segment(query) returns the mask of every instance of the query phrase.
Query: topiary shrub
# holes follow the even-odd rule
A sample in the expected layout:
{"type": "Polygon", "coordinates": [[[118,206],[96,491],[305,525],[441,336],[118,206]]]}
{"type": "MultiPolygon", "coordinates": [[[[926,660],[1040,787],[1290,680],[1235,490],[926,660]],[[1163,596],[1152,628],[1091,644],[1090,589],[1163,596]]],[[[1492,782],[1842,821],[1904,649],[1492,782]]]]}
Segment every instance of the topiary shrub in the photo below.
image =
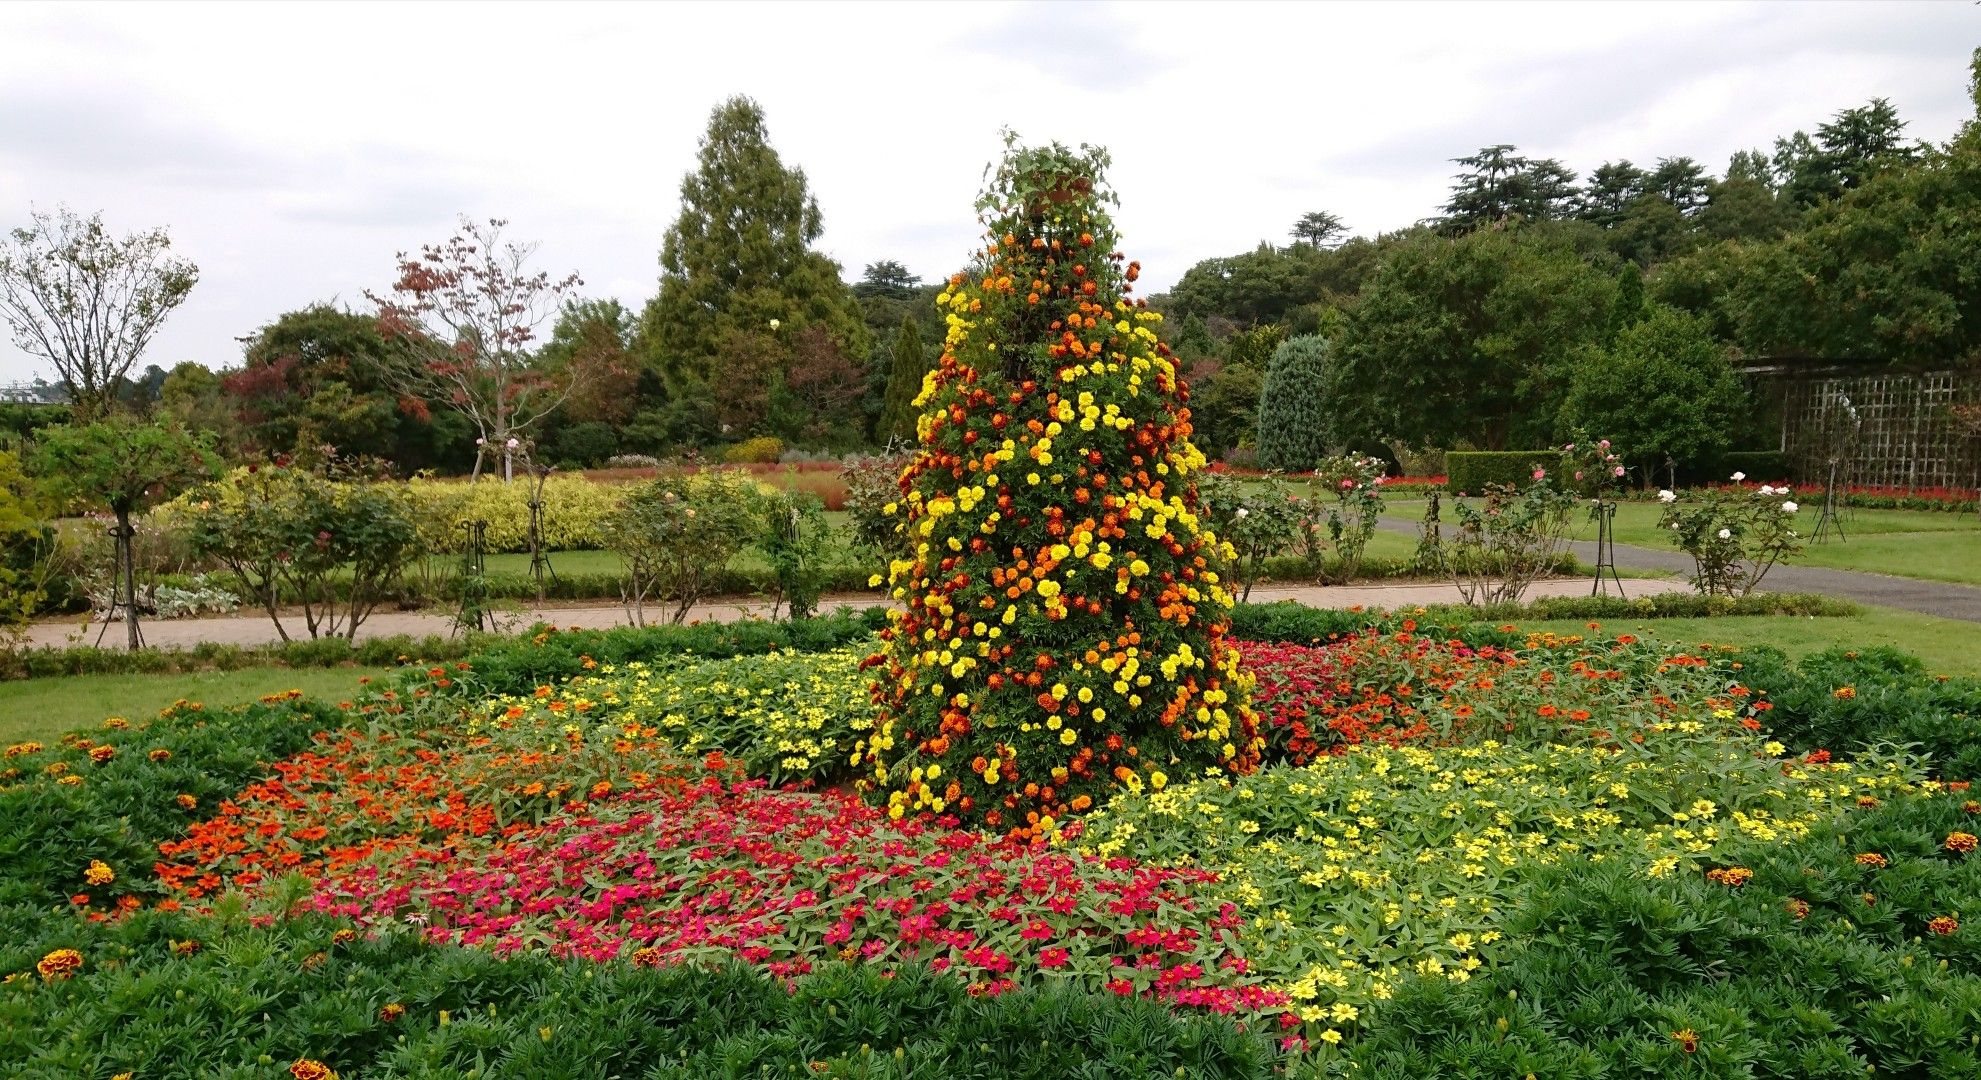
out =
{"type": "Polygon", "coordinates": [[[1275,350],[1268,366],[1259,398],[1257,448],[1260,467],[1299,472],[1311,471],[1329,452],[1330,431],[1324,403],[1329,349],[1327,341],[1312,334],[1287,339],[1275,350]]]}
{"type": "Polygon", "coordinates": [[[891,563],[890,584],[901,607],[884,637],[875,732],[861,749],[892,815],[941,812],[1022,834],[1043,836],[1114,789],[1156,787],[1209,770],[1250,771],[1262,746],[1237,657],[1226,641],[1230,601],[1218,574],[1232,552],[1202,525],[1191,474],[1202,466],[1177,365],[1154,331],[1160,315],[1124,298],[1141,267],[1118,254],[1102,174],[1108,159],[1101,148],[1019,148],[1013,142],[978,205],[991,232],[978,274],[955,277],[937,299],[949,325],[943,354],[919,398],[918,451],[902,474],[899,505],[913,552],[891,563]]]}

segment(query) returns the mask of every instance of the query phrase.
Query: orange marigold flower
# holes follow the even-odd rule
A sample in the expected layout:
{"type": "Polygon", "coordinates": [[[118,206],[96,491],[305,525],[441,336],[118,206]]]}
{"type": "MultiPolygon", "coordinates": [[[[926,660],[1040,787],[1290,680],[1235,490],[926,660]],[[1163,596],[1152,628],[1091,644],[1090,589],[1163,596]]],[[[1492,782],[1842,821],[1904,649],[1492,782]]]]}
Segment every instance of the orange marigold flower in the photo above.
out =
{"type": "Polygon", "coordinates": [[[1685,1053],[1690,1054],[1697,1051],[1700,1037],[1696,1031],[1688,1027],[1671,1032],[1671,1036],[1680,1046],[1685,1053]]]}
{"type": "Polygon", "coordinates": [[[657,948],[649,946],[635,950],[630,959],[635,966],[646,967],[659,967],[662,961],[662,952],[657,948]]]}
{"type": "Polygon", "coordinates": [[[175,801],[180,808],[190,811],[194,809],[198,806],[198,801],[197,797],[190,794],[183,793],[176,796],[175,801]]]}
{"type": "Polygon", "coordinates": [[[193,955],[201,948],[201,943],[196,940],[171,940],[170,947],[173,954],[181,957],[193,955]]]}
{"type": "Polygon", "coordinates": [[[1880,805],[1880,801],[1876,797],[1867,795],[1858,797],[1856,801],[1856,806],[1861,809],[1875,809],[1880,805]]]}
{"type": "Polygon", "coordinates": [[[1973,834],[1962,831],[1954,831],[1947,836],[1944,842],[1944,847],[1949,850],[1965,854],[1975,850],[1978,842],[1977,837],[1973,834]]]}
{"type": "Polygon", "coordinates": [[[45,955],[36,965],[37,972],[46,980],[64,979],[73,976],[83,965],[83,957],[77,950],[66,948],[58,948],[45,955]]]}
{"type": "Polygon", "coordinates": [[[1859,865],[1881,870],[1889,865],[1887,858],[1881,854],[1873,852],[1860,853],[1855,856],[1855,862],[1859,865]]]}
{"type": "Polygon", "coordinates": [[[406,1008],[401,1004],[395,1002],[382,1005],[378,1011],[378,1017],[381,1022],[392,1023],[402,1018],[406,1012],[406,1008]]]}
{"type": "Polygon", "coordinates": [[[336,1080],[337,1074],[327,1066],[316,1060],[304,1058],[298,1060],[289,1067],[289,1072],[295,1080],[336,1080]]]}
{"type": "Polygon", "coordinates": [[[1845,686],[1833,690],[1833,697],[1839,700],[1849,700],[1854,699],[1857,695],[1855,689],[1849,686],[1845,686]]]}
{"type": "Polygon", "coordinates": [[[1708,880],[1731,887],[1737,888],[1749,882],[1753,876],[1753,872],[1748,868],[1736,866],[1722,869],[1709,870],[1706,875],[1708,880]]]}
{"type": "Polygon", "coordinates": [[[106,744],[89,749],[89,756],[93,762],[100,765],[106,763],[115,757],[116,751],[114,747],[106,744]]]}
{"type": "Polygon", "coordinates": [[[1951,935],[1959,929],[1959,923],[1957,919],[1951,916],[1940,916],[1930,920],[1927,925],[1930,932],[1939,935],[1951,935]]]}
{"type": "Polygon", "coordinates": [[[1786,903],[1786,909],[1795,919],[1803,919],[1808,915],[1811,909],[1807,902],[1798,898],[1791,898],[1786,903]]]}

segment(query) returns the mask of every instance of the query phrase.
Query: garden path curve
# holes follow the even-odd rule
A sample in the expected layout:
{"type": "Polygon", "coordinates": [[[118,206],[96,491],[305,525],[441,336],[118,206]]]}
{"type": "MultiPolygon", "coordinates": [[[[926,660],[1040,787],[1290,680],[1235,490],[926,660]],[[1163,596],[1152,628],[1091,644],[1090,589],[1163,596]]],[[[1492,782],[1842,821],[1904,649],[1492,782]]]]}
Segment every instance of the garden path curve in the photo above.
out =
{"type": "MultiPolygon", "coordinates": [[[[1815,593],[1860,603],[1894,608],[1945,618],[1981,622],[1981,588],[1866,572],[1780,564],[1769,572],[1762,587],[1773,592],[1815,593]]],[[[1683,553],[1624,544],[1614,544],[1614,559],[1619,568],[1641,572],[1691,573],[1691,558],[1683,553]]],[[[1568,547],[1584,563],[1593,565],[1596,555],[1594,542],[1576,541],[1568,547]]],[[[1418,525],[1404,521],[1383,521],[1378,524],[1388,531],[1417,535],[1418,525]]]]}

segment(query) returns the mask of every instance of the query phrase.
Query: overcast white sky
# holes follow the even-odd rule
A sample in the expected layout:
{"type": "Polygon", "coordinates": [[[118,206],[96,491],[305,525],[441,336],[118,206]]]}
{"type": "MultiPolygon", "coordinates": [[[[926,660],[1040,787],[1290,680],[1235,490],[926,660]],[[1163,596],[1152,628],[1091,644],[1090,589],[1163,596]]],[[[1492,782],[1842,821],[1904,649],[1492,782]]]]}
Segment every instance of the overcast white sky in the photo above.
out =
{"type": "MultiPolygon", "coordinates": [[[[960,266],[976,237],[971,201],[1005,124],[1032,140],[1097,141],[1113,149],[1126,247],[1159,292],[1198,259],[1280,241],[1300,212],[1328,208],[1365,234],[1410,224],[1442,202],[1451,158],[1498,141],[1586,172],[1605,159],[1693,155],[1718,172],[1734,149],[1757,147],[1876,95],[1892,98],[1916,138],[1944,141],[1967,115],[1967,54],[1981,39],[1981,6],[1945,3],[1267,4],[601,4],[561,3],[7,4],[0,7],[0,227],[22,224],[33,204],[103,211],[114,230],[164,224],[203,277],[144,361],[232,363],[241,337],[285,310],[332,298],[351,305],[390,279],[394,252],[447,236],[458,213],[511,218],[511,235],[539,240],[542,269],[582,271],[590,295],[614,295],[636,309],[655,290],[658,246],[712,105],[737,92],[759,99],[782,157],[804,168],[825,214],[824,248],[855,277],[867,262],[894,257],[927,278],[960,266]]],[[[0,341],[0,384],[29,376],[42,365],[0,341]]]]}

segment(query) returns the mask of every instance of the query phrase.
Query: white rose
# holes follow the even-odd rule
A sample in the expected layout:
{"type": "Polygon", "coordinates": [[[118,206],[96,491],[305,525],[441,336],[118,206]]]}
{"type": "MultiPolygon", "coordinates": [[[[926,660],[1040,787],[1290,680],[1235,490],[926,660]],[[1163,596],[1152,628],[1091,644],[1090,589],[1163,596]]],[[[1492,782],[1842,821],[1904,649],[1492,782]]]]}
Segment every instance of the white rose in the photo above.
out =
{"type": "Polygon", "coordinates": [[[520,444],[518,438],[512,437],[506,441],[505,447],[512,450],[517,448],[520,444]]]}
{"type": "Polygon", "coordinates": [[[1758,489],[1758,494],[1765,496],[1773,495],[1775,493],[1773,488],[1769,485],[1763,483],[1758,489]]]}
{"type": "Polygon", "coordinates": [[[1241,519],[1246,518],[1249,514],[1249,509],[1241,507],[1235,513],[1236,518],[1241,519]]]}
{"type": "Polygon", "coordinates": [[[1744,481],[1747,475],[1739,470],[1732,474],[1731,479],[1736,482],[1744,481]]]}
{"type": "Polygon", "coordinates": [[[1724,540],[1731,538],[1731,534],[1729,529],[1723,528],[1717,532],[1718,538],[1724,540]]]}
{"type": "Polygon", "coordinates": [[[1666,489],[1661,489],[1658,494],[1658,498],[1660,502],[1669,504],[1675,502],[1677,498],[1676,494],[1672,490],[1666,489]]]}
{"type": "Polygon", "coordinates": [[[1782,510],[1786,513],[1793,514],[1799,511],[1799,505],[1793,500],[1782,502],[1782,510]]]}

